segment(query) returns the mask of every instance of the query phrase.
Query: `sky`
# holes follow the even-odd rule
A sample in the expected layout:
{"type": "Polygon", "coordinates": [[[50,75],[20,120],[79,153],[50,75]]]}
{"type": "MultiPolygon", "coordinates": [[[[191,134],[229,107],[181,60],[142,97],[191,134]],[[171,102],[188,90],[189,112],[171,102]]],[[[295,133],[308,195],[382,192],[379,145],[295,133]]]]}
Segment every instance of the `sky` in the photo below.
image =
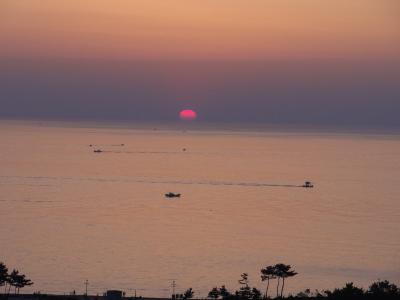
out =
{"type": "Polygon", "coordinates": [[[25,118],[140,121],[177,121],[180,110],[191,108],[198,113],[197,122],[241,122],[275,124],[386,127],[400,127],[400,5],[398,0],[140,0],[20,0],[0,0],[0,118],[25,118]]]}

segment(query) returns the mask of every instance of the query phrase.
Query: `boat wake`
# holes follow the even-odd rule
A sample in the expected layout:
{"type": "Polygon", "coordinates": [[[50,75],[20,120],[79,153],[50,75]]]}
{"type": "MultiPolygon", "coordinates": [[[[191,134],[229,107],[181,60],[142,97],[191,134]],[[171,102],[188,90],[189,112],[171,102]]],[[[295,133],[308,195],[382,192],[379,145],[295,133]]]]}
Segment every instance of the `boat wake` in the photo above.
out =
{"type": "Polygon", "coordinates": [[[221,186],[232,186],[255,187],[273,187],[296,188],[303,188],[303,185],[275,183],[257,182],[239,182],[217,181],[205,181],[173,180],[154,179],[131,177],[116,178],[94,177],[63,177],[41,176],[0,176],[0,184],[23,185],[30,185],[45,181],[58,181],[58,183],[63,182],[74,181],[113,182],[125,182],[129,183],[133,182],[137,183],[154,184],[190,185],[198,185],[221,186]]]}

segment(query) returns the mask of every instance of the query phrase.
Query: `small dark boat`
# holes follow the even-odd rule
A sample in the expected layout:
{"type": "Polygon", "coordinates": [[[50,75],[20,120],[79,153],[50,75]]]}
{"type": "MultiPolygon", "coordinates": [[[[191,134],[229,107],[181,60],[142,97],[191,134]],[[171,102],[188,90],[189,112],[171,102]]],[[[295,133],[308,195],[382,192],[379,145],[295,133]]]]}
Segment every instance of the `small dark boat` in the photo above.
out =
{"type": "Polygon", "coordinates": [[[313,188],[314,186],[310,181],[306,181],[302,186],[302,187],[307,188],[313,188]]]}
{"type": "Polygon", "coordinates": [[[92,152],[96,153],[100,153],[103,152],[103,151],[99,149],[96,149],[92,152]]]}
{"type": "Polygon", "coordinates": [[[168,193],[167,194],[166,192],[165,197],[170,198],[179,197],[182,195],[180,193],[176,194],[171,192],[168,193]]]}

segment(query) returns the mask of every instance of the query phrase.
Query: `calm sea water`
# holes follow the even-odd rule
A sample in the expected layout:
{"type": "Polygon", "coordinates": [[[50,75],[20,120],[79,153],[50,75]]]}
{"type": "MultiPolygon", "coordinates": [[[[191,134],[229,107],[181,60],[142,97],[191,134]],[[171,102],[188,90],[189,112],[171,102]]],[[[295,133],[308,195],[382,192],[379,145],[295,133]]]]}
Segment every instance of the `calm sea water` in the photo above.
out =
{"type": "Polygon", "coordinates": [[[251,284],[264,289],[258,272],[262,266],[282,262],[293,265],[300,274],[287,282],[287,292],[293,292],[308,288],[324,289],[342,285],[348,280],[364,286],[379,278],[400,282],[400,136],[319,133],[261,132],[197,130],[166,130],[48,125],[0,122],[0,260],[27,273],[35,283],[28,291],[63,293],[84,291],[84,280],[89,279],[89,292],[96,294],[112,288],[123,289],[131,296],[136,288],[138,296],[168,296],[171,292],[171,281],[176,280],[178,292],[193,286],[197,297],[204,297],[213,286],[225,284],[229,289],[236,289],[241,272],[249,272],[251,284]],[[182,198],[169,200],[162,196],[169,191],[182,193],[182,198]],[[298,188],[306,179],[315,182],[315,189],[298,188]],[[97,147],[105,152],[93,153],[97,147]]]}

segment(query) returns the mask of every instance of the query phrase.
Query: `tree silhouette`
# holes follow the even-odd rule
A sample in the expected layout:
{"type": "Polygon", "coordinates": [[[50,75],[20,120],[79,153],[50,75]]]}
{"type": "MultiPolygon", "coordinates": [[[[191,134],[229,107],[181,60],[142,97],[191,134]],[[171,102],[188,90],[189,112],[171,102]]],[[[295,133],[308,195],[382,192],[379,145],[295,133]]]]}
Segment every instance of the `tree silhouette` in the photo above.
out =
{"type": "Polygon", "coordinates": [[[267,286],[265,296],[265,298],[268,298],[268,292],[270,281],[271,279],[275,279],[276,278],[276,274],[274,266],[268,266],[262,269],[261,270],[261,280],[264,281],[266,280],[267,282],[267,286]]]}
{"type": "Polygon", "coordinates": [[[209,298],[216,299],[220,296],[220,292],[218,288],[216,287],[214,287],[210,292],[209,290],[208,297],[209,298]]]}
{"type": "Polygon", "coordinates": [[[307,298],[312,296],[311,290],[309,289],[305,289],[305,290],[298,293],[297,294],[295,297],[298,298],[307,298]]]}
{"type": "Polygon", "coordinates": [[[333,292],[328,291],[324,292],[328,295],[328,298],[334,298],[353,299],[357,299],[361,298],[364,294],[364,290],[355,286],[354,286],[353,282],[349,282],[351,283],[346,283],[345,287],[344,287],[340,289],[336,288],[333,292]]]}
{"type": "Polygon", "coordinates": [[[253,287],[251,291],[251,299],[253,300],[257,300],[261,299],[261,291],[254,287],[253,287]]]}
{"type": "Polygon", "coordinates": [[[194,290],[193,292],[192,288],[187,289],[184,293],[183,296],[183,298],[184,300],[193,298],[194,294],[194,290]]]}
{"type": "Polygon", "coordinates": [[[14,287],[15,289],[15,294],[16,292],[16,286],[17,278],[19,274],[18,270],[14,269],[13,270],[8,276],[7,279],[8,286],[9,284],[8,294],[10,293],[11,287],[14,287]]]}
{"type": "Polygon", "coordinates": [[[18,270],[14,269],[13,270],[7,278],[7,282],[9,285],[8,295],[10,293],[11,287],[14,287],[14,293],[17,294],[17,290],[19,294],[19,291],[20,289],[26,286],[32,285],[33,283],[31,280],[26,278],[26,275],[22,274],[20,274],[18,270]]]}
{"type": "Polygon", "coordinates": [[[6,292],[6,287],[8,276],[8,269],[4,263],[2,262],[0,262],[0,286],[5,286],[5,294],[6,292]]]}
{"type": "Polygon", "coordinates": [[[222,299],[226,299],[230,297],[231,295],[231,293],[226,289],[225,285],[222,285],[220,289],[219,288],[219,293],[222,298],[222,299]]]}
{"type": "Polygon", "coordinates": [[[242,273],[241,275],[241,279],[237,281],[240,283],[240,284],[248,286],[249,282],[248,277],[248,273],[242,273]]]}
{"type": "Polygon", "coordinates": [[[241,275],[241,279],[237,281],[242,285],[240,288],[236,293],[237,296],[243,299],[250,299],[252,298],[252,294],[251,289],[249,286],[248,274],[246,273],[242,273],[241,275]]]}
{"type": "Polygon", "coordinates": [[[391,284],[389,281],[385,280],[386,281],[378,281],[373,283],[369,288],[368,293],[372,295],[377,297],[392,296],[399,295],[400,291],[395,284],[391,284]]]}
{"type": "Polygon", "coordinates": [[[17,290],[18,295],[20,290],[20,289],[26,286],[34,285],[33,284],[33,283],[30,279],[26,278],[26,275],[22,274],[21,274],[16,277],[16,279],[15,286],[17,290]]]}
{"type": "Polygon", "coordinates": [[[337,288],[332,292],[328,291],[324,292],[331,298],[351,299],[358,299],[363,297],[364,293],[363,289],[354,286],[353,282],[349,282],[351,283],[346,283],[345,287],[338,289],[337,288]]]}
{"type": "Polygon", "coordinates": [[[243,273],[242,275],[241,273],[241,278],[238,282],[242,285],[239,290],[235,294],[237,298],[245,300],[259,300],[261,297],[261,292],[256,288],[255,287],[251,288],[249,285],[248,275],[247,273],[243,273]]]}
{"type": "Polygon", "coordinates": [[[293,270],[291,270],[291,266],[280,263],[274,266],[275,271],[275,275],[278,277],[277,296],[278,297],[279,278],[282,278],[282,283],[280,296],[282,299],[283,295],[283,292],[285,283],[285,279],[289,277],[292,277],[298,274],[298,273],[293,270]]]}

